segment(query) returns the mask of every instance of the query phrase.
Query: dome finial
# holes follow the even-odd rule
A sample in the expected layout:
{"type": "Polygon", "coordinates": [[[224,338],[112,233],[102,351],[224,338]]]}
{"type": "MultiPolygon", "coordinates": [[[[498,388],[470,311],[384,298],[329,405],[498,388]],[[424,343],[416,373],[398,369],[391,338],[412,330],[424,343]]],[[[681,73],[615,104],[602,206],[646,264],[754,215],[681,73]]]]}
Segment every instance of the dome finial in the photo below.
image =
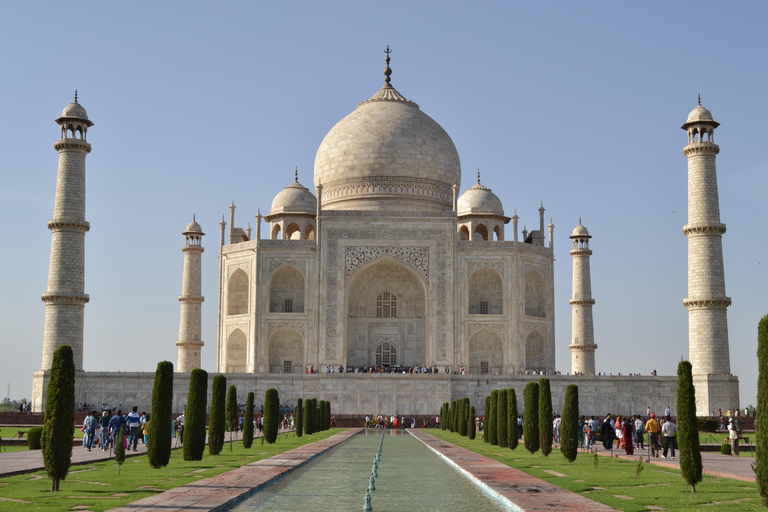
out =
{"type": "Polygon", "coordinates": [[[699,92],[698,97],[698,105],[701,106],[701,96],[699,92]]]}
{"type": "Polygon", "coordinates": [[[194,212],[193,214],[193,222],[195,222],[196,221],[194,212]]]}
{"type": "Polygon", "coordinates": [[[387,44],[387,47],[384,51],[386,55],[385,62],[386,60],[386,67],[384,71],[385,76],[386,76],[385,80],[386,84],[389,84],[391,80],[390,76],[392,73],[392,71],[389,65],[390,59],[389,54],[392,52],[387,44]]]}
{"type": "Polygon", "coordinates": [[[295,183],[298,183],[298,172],[297,167],[296,165],[295,172],[295,183]]]}
{"type": "Polygon", "coordinates": [[[582,225],[582,219],[583,218],[579,217],[579,225],[582,225]]]}
{"type": "Polygon", "coordinates": [[[78,94],[77,89],[75,90],[74,103],[78,103],[78,94]]]}
{"type": "Polygon", "coordinates": [[[481,183],[480,178],[480,170],[478,167],[477,176],[477,183],[479,184],[481,183]]]}

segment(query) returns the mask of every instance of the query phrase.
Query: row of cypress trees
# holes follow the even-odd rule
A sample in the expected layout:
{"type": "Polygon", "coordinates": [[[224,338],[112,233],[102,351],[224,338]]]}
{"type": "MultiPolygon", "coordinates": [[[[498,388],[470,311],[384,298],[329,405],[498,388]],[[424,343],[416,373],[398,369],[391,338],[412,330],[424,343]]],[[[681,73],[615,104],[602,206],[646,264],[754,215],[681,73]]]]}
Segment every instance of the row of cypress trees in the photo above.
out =
{"type": "Polygon", "coordinates": [[[304,401],[302,411],[302,400],[299,399],[298,404],[296,421],[300,424],[296,428],[298,437],[305,434],[310,435],[322,431],[327,430],[331,428],[331,405],[329,401],[319,401],[315,398],[309,398],[304,401]],[[303,418],[302,432],[299,434],[299,427],[303,418]]]}

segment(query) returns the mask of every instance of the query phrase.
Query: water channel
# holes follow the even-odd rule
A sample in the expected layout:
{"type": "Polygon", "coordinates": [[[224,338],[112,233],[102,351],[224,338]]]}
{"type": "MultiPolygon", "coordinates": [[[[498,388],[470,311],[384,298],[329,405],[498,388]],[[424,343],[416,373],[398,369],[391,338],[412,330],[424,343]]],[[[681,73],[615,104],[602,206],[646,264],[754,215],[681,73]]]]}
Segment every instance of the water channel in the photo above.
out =
{"type": "MultiPolygon", "coordinates": [[[[385,435],[375,482],[375,491],[370,492],[373,511],[380,512],[413,510],[422,511],[504,511],[509,510],[450,466],[419,441],[406,432],[388,430],[385,435]]],[[[343,511],[359,511],[363,508],[374,461],[381,441],[382,430],[367,430],[357,435],[230,509],[238,512],[253,511],[268,512],[324,510],[343,511]]]]}

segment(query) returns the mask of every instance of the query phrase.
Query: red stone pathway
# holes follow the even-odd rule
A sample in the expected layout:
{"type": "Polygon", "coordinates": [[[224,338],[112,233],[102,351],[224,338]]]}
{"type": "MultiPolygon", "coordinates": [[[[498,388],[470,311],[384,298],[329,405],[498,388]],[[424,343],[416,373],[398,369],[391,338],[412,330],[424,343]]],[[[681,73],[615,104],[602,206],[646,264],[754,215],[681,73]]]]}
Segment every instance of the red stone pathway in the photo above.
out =
{"type": "Polygon", "coordinates": [[[454,445],[433,436],[425,430],[413,429],[410,433],[481,486],[485,486],[487,492],[510,501],[520,510],[529,511],[605,511],[615,510],[606,505],[590,500],[580,495],[556,486],[499,462],[474,452],[454,445]]]}
{"type": "Polygon", "coordinates": [[[259,490],[344,441],[362,429],[350,429],[326,439],[290,450],[266,459],[263,459],[219,475],[166,491],[156,495],[111,510],[122,512],[148,512],[161,510],[165,512],[195,511],[196,512],[222,510],[259,490]]]}

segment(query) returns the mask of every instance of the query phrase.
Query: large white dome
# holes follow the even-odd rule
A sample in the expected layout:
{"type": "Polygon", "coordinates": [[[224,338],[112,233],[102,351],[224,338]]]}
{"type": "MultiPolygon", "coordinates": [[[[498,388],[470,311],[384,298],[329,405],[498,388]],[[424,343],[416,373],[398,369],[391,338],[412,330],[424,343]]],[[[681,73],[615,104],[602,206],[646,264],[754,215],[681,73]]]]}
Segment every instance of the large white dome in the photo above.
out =
{"type": "Polygon", "coordinates": [[[322,208],[330,210],[383,210],[452,211],[452,185],[460,184],[461,172],[459,156],[450,137],[440,125],[420,110],[418,106],[401,95],[388,83],[382,89],[335,125],[323,140],[316,155],[314,179],[315,185],[322,184],[322,208]]]}

